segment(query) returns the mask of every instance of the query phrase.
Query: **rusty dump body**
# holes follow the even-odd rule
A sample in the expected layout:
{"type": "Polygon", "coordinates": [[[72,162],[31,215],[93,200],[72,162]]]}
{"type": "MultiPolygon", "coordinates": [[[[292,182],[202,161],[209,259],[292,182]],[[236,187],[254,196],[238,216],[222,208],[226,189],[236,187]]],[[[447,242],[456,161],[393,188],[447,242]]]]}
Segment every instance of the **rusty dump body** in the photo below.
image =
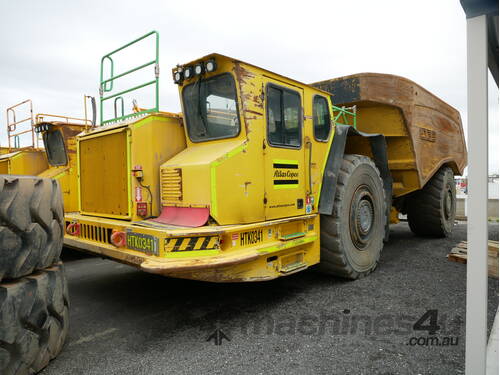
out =
{"type": "MultiPolygon", "coordinates": [[[[339,106],[356,106],[358,130],[369,133],[379,133],[385,135],[388,148],[389,167],[393,180],[393,196],[398,197],[422,188],[441,166],[449,165],[457,176],[462,174],[467,162],[467,154],[460,115],[458,111],[425,89],[409,79],[389,74],[361,73],[315,83],[311,85],[330,93],[333,104],[339,106]]],[[[369,146],[361,144],[365,140],[361,139],[347,144],[346,153],[356,153],[360,146],[369,153],[369,146]]]]}

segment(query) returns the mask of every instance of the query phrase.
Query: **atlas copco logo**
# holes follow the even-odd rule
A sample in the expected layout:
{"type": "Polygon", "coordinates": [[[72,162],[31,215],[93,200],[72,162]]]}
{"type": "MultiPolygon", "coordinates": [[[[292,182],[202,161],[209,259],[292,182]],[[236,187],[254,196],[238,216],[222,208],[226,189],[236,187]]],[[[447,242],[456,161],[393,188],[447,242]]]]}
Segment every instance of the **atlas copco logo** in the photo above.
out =
{"type": "Polygon", "coordinates": [[[275,170],[274,175],[275,178],[297,178],[299,174],[298,172],[288,171],[275,170]]]}

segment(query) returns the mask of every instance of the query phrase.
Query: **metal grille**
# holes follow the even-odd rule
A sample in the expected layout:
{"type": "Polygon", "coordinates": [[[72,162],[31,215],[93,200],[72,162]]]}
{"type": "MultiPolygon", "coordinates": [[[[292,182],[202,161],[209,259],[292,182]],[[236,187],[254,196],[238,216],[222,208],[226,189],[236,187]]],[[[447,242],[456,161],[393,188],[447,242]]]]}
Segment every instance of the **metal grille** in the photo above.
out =
{"type": "Polygon", "coordinates": [[[80,237],[84,239],[98,242],[108,244],[112,242],[110,242],[112,231],[112,229],[86,224],[81,224],[80,237]]]}
{"type": "Polygon", "coordinates": [[[436,131],[432,130],[433,129],[428,129],[420,127],[419,130],[419,135],[421,139],[427,141],[432,142],[436,142],[436,131]]]}
{"type": "Polygon", "coordinates": [[[165,168],[161,170],[161,183],[162,201],[162,205],[167,205],[167,203],[176,203],[182,201],[182,170],[179,168],[165,168]]]}

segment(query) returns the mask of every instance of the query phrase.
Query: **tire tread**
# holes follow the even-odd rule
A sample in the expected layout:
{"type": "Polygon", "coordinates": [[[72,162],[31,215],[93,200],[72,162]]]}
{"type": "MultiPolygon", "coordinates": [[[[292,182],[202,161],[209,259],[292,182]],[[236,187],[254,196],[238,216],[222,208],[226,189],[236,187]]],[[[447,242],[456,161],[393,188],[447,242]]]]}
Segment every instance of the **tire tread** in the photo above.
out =
{"type": "MultiPolygon", "coordinates": [[[[408,201],[407,210],[408,224],[413,233],[418,236],[431,237],[447,237],[451,234],[451,230],[446,227],[446,223],[443,217],[442,198],[443,190],[448,180],[453,181],[453,172],[450,167],[445,166],[440,169],[435,174],[421,190],[412,194],[408,201]]],[[[454,220],[455,212],[454,211],[451,219],[452,227],[454,220]]],[[[456,200],[455,193],[453,198],[456,200]]]]}
{"type": "Polygon", "coordinates": [[[5,375],[32,374],[39,372],[53,359],[61,352],[68,332],[69,322],[69,304],[67,284],[62,263],[58,263],[50,268],[11,282],[0,284],[0,317],[2,324],[0,328],[0,373],[5,375]]]}
{"type": "Polygon", "coordinates": [[[62,248],[64,231],[63,203],[60,188],[58,182],[53,180],[29,176],[12,176],[0,175],[0,245],[0,282],[4,279],[14,279],[28,275],[34,271],[44,269],[58,262],[62,248]]]}
{"type": "MultiPolygon", "coordinates": [[[[357,167],[362,164],[369,164],[376,172],[379,179],[380,186],[384,186],[378,169],[370,158],[362,155],[346,154],[343,158],[338,177],[337,186],[332,215],[321,215],[321,250],[321,261],[318,268],[323,272],[350,279],[355,279],[363,277],[369,274],[376,268],[380,255],[380,250],[374,264],[371,268],[363,272],[356,271],[349,262],[342,248],[342,244],[339,235],[341,231],[340,209],[349,178],[357,167]]],[[[386,211],[384,207],[384,217],[386,211]]]]}

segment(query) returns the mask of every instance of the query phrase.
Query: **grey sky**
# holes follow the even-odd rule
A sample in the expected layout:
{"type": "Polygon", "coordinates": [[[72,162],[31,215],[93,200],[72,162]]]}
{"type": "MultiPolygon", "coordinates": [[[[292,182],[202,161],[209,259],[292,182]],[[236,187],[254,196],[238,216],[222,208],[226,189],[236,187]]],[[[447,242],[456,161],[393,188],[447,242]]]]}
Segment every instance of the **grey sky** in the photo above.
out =
{"type": "MultiPolygon", "coordinates": [[[[215,51],[243,60],[304,82],[310,82],[365,71],[397,74],[414,80],[459,110],[466,128],[466,22],[459,0],[383,1],[257,1],[247,2],[221,1],[122,1],[0,0],[0,143],[5,146],[5,108],[27,98],[33,99],[35,112],[63,114],[81,117],[83,113],[82,94],[98,96],[99,64],[102,55],[153,29],[160,31],[160,109],[176,112],[180,110],[177,88],[172,81],[170,71],[175,64],[187,62],[215,51]]],[[[498,126],[498,94],[495,86],[490,84],[490,172],[498,171],[498,150],[500,146],[498,126]]],[[[145,62],[135,55],[129,61],[145,62]]]]}

